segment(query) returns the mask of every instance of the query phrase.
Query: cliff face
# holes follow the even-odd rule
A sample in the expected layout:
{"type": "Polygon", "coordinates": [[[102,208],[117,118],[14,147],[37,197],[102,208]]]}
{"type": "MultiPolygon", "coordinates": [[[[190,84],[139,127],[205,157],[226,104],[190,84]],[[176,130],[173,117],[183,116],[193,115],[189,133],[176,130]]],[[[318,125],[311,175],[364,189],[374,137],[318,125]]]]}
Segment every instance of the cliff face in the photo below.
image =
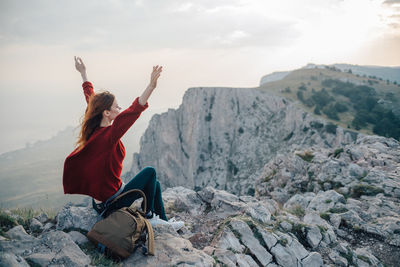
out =
{"type": "Polygon", "coordinates": [[[294,149],[304,149],[313,145],[325,148],[334,147],[355,142],[358,134],[340,128],[330,127],[324,122],[303,111],[292,102],[280,97],[252,88],[191,88],[185,93],[181,106],[176,110],[171,109],[165,113],[153,116],[140,142],[140,153],[135,153],[131,170],[132,175],[136,173],[145,166],[154,166],[158,172],[158,178],[165,187],[182,186],[194,189],[198,189],[210,186],[237,194],[246,194],[254,192],[254,182],[261,172],[264,165],[278,153],[285,153],[294,149]]]}

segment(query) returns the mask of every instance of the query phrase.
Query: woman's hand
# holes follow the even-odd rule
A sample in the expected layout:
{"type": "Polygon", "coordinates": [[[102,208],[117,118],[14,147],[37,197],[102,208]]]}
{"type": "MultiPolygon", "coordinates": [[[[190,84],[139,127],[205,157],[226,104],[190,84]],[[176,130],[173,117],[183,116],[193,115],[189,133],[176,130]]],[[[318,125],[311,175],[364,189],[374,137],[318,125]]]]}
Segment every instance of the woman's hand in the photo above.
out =
{"type": "Polygon", "coordinates": [[[82,59],[79,57],[74,56],[75,60],[75,66],[78,72],[79,71],[82,75],[82,73],[86,72],[86,68],[83,62],[82,63],[82,59]]]}
{"type": "Polygon", "coordinates": [[[162,71],[162,66],[156,65],[158,66],[153,66],[153,70],[151,74],[151,77],[149,87],[153,88],[152,89],[156,88],[157,84],[157,80],[160,76],[160,74],[162,71]]]}
{"type": "Polygon", "coordinates": [[[82,78],[83,82],[84,82],[88,81],[86,72],[86,68],[80,57],[78,57],[74,56],[75,62],[75,66],[78,72],[79,71],[81,74],[82,78]]]}
{"type": "Polygon", "coordinates": [[[158,66],[153,66],[153,70],[151,74],[151,76],[150,83],[142,94],[139,98],[139,105],[140,103],[143,107],[146,104],[148,99],[157,85],[157,80],[159,77],[162,70],[162,66],[156,65],[158,66]]]}

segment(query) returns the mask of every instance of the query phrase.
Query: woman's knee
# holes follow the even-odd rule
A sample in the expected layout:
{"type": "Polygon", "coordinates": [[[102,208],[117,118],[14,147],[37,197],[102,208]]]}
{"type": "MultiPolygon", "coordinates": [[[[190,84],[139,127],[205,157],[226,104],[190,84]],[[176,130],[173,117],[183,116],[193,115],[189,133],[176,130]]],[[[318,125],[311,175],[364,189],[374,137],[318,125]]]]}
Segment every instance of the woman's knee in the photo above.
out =
{"type": "Polygon", "coordinates": [[[150,185],[155,185],[155,183],[157,180],[155,168],[154,168],[150,166],[149,167],[145,167],[142,171],[143,172],[145,177],[146,177],[146,184],[150,185]]]}
{"type": "Polygon", "coordinates": [[[156,176],[156,172],[155,168],[151,166],[149,166],[145,167],[142,171],[145,171],[148,175],[155,176],[156,176]]]}

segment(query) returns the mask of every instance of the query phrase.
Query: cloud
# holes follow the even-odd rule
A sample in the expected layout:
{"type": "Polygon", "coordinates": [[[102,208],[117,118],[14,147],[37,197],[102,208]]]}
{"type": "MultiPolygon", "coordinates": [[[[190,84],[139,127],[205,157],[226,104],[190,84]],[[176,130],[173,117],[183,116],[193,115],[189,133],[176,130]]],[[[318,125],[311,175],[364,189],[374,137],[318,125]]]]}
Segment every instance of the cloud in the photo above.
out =
{"type": "MultiPolygon", "coordinates": [[[[76,0],[62,1],[38,0],[34,1],[22,0],[1,0],[0,5],[0,46],[17,44],[38,45],[59,45],[83,52],[100,51],[153,51],[159,49],[231,49],[243,48],[278,49],[283,48],[288,49],[301,45],[306,49],[311,44],[317,47],[321,44],[326,45],[321,39],[328,35],[332,40],[345,39],[349,42],[356,38],[349,30],[352,26],[362,38],[358,38],[358,42],[365,42],[368,36],[365,32],[381,32],[373,28],[376,4],[381,5],[382,2],[365,5],[359,10],[359,14],[352,10],[359,6],[360,0],[342,1],[332,0],[328,1],[310,0],[306,3],[297,1],[283,0],[278,2],[258,0],[226,0],[216,1],[212,0],[192,1],[178,0],[172,1],[160,0],[144,1],[116,0],[98,1],[94,0],[80,1],[76,0]]],[[[393,13],[383,15],[387,27],[395,31],[400,19],[393,13]]],[[[384,1],[390,3],[397,1],[384,1]]]]}
{"type": "Polygon", "coordinates": [[[385,9],[386,13],[382,18],[382,19],[386,24],[390,30],[392,30],[394,34],[398,33],[398,30],[400,22],[400,0],[386,0],[382,5],[385,9]]]}
{"type": "Polygon", "coordinates": [[[38,1],[2,1],[0,40],[0,45],[20,43],[58,45],[67,45],[79,49],[115,49],[119,47],[129,47],[137,49],[155,49],[163,47],[174,48],[207,48],[214,47],[219,48],[245,45],[260,46],[269,46],[284,45],[298,34],[291,20],[273,19],[261,13],[250,13],[246,11],[241,12],[242,2],[222,1],[216,7],[214,1],[203,1],[199,4],[183,1],[172,4],[168,1],[126,1],[116,0],[101,2],[92,0],[88,1],[52,1],[40,0],[38,1]],[[235,36],[241,32],[246,32],[248,38],[235,36]]]}
{"type": "Polygon", "coordinates": [[[385,0],[383,4],[391,5],[400,4],[400,0],[385,0]]]}

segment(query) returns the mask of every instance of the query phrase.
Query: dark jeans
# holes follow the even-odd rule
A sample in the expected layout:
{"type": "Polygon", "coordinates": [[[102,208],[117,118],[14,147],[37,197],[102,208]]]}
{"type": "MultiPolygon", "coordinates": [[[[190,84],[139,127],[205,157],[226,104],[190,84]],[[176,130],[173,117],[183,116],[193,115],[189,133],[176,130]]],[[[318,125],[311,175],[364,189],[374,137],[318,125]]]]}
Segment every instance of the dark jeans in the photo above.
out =
{"type": "MultiPolygon", "coordinates": [[[[159,215],[160,219],[168,221],[167,216],[166,218],[161,192],[161,187],[159,182],[156,177],[156,170],[152,167],[145,167],[134,177],[126,184],[121,194],[127,191],[134,189],[139,189],[143,191],[146,196],[147,202],[147,208],[146,213],[150,211],[154,213],[159,215]]],[[[128,207],[137,199],[141,197],[139,194],[130,194],[116,201],[115,206],[117,208],[128,207]]]]}

